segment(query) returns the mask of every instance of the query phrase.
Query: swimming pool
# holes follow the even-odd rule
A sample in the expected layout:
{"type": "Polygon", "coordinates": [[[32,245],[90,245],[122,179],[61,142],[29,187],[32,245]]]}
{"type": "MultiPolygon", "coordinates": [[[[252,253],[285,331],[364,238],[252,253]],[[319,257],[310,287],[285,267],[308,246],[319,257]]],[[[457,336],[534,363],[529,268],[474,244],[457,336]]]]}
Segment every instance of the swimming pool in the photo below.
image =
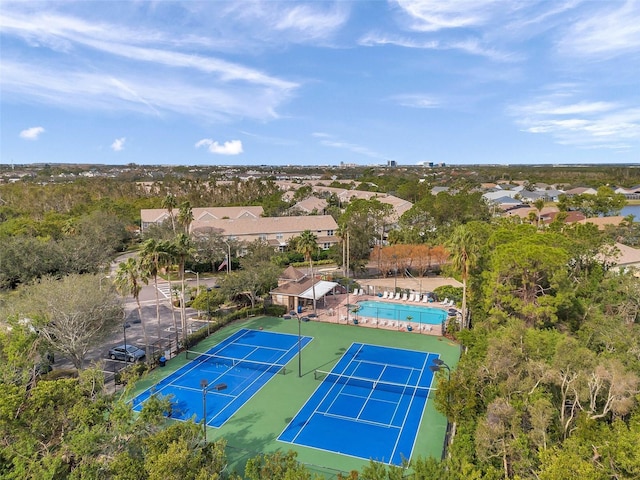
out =
{"type": "Polygon", "coordinates": [[[365,317],[375,319],[381,319],[401,321],[408,321],[433,325],[440,325],[447,317],[447,311],[437,308],[413,305],[404,303],[393,303],[367,300],[356,303],[360,307],[357,313],[357,317],[365,317]],[[410,321],[406,318],[410,316],[410,321]]]}

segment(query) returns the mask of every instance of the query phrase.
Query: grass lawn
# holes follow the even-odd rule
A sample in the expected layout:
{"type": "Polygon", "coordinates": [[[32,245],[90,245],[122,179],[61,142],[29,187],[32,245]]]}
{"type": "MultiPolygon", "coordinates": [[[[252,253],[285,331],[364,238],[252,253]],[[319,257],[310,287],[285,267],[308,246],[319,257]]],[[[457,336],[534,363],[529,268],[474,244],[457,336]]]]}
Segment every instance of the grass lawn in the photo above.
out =
{"type": "MultiPolygon", "coordinates": [[[[245,461],[261,453],[294,450],[298,453],[298,460],[304,463],[311,471],[322,474],[327,478],[335,477],[338,471],[346,473],[352,470],[361,470],[367,461],[330,452],[279,442],[277,438],[319,385],[319,381],[314,378],[314,370],[330,370],[354,341],[363,343],[436,353],[452,368],[457,364],[460,352],[458,345],[445,338],[415,333],[391,331],[353,325],[339,325],[312,321],[301,323],[302,334],[314,338],[302,351],[302,377],[298,377],[298,356],[287,364],[287,374],[275,376],[256,394],[221,428],[208,428],[208,439],[225,438],[228,444],[227,453],[230,469],[243,474],[245,461]]],[[[435,410],[431,399],[427,404],[414,448],[413,458],[419,456],[441,458],[447,420],[435,410]]],[[[223,328],[198,345],[195,350],[205,351],[241,328],[298,334],[298,320],[269,317],[255,317],[223,328]]],[[[167,362],[166,368],[157,368],[135,386],[134,395],[153,384],[187,362],[182,354],[167,362]]]]}

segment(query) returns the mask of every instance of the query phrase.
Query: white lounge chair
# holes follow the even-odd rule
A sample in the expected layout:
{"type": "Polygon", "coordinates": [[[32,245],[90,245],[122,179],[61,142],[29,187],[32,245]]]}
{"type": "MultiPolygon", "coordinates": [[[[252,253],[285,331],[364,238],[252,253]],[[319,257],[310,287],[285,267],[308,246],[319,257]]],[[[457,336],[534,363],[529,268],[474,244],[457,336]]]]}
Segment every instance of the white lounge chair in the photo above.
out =
{"type": "Polygon", "coordinates": [[[399,292],[398,291],[395,295],[394,299],[396,300],[400,300],[401,297],[401,293],[399,292]]]}
{"type": "Polygon", "coordinates": [[[431,300],[430,299],[428,295],[424,295],[422,302],[423,303],[427,303],[431,300]]]}
{"type": "Polygon", "coordinates": [[[446,304],[447,306],[449,301],[448,297],[446,298],[441,302],[440,302],[441,304],[446,306],[446,304]]]}
{"type": "Polygon", "coordinates": [[[455,305],[455,301],[451,299],[448,304],[450,307],[454,307],[455,305]]]}
{"type": "Polygon", "coordinates": [[[384,292],[381,298],[384,299],[388,298],[388,291],[384,291],[384,292]]]}
{"type": "Polygon", "coordinates": [[[414,295],[415,294],[411,293],[408,298],[407,301],[409,302],[413,302],[414,300],[414,295]]]}
{"type": "Polygon", "coordinates": [[[414,300],[414,302],[420,302],[421,300],[421,294],[416,294],[414,300]]]}
{"type": "Polygon", "coordinates": [[[402,296],[401,300],[403,301],[407,301],[407,293],[405,292],[402,296]]]}

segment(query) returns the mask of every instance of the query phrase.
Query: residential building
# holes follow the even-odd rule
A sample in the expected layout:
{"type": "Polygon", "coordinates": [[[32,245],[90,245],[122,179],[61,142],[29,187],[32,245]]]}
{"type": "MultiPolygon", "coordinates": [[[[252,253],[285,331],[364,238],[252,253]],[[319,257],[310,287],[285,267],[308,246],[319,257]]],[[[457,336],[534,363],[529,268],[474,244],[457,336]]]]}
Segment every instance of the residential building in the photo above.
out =
{"type": "Polygon", "coordinates": [[[323,213],[326,208],[328,204],[326,200],[321,198],[318,198],[314,196],[311,196],[295,204],[290,210],[293,212],[299,212],[303,214],[314,214],[323,213]]]}
{"type": "Polygon", "coordinates": [[[275,217],[252,217],[247,215],[238,218],[212,219],[206,221],[194,222],[191,227],[191,232],[195,234],[205,234],[210,231],[232,240],[248,243],[258,240],[269,243],[276,249],[283,251],[287,245],[288,240],[299,235],[307,229],[317,236],[317,243],[319,248],[325,250],[340,241],[335,233],[339,227],[331,215],[299,216],[275,217]]]}
{"type": "MultiPolygon", "coordinates": [[[[218,207],[196,208],[192,208],[193,218],[192,229],[197,228],[205,228],[209,222],[213,220],[226,219],[251,218],[260,218],[263,213],[263,206],[234,206],[232,207],[218,207]]],[[[160,225],[165,221],[170,219],[170,215],[168,209],[141,209],[141,231],[143,232],[152,225],[160,225]]],[[[177,208],[172,212],[175,217],[179,213],[177,208]]]]}

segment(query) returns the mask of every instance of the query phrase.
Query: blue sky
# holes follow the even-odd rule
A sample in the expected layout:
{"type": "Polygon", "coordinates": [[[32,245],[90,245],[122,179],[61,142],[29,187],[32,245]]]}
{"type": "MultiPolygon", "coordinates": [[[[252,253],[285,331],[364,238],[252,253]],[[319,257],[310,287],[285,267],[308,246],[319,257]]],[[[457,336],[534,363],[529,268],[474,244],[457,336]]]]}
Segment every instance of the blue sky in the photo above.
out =
{"type": "Polygon", "coordinates": [[[297,165],[384,164],[390,159],[407,166],[427,162],[454,164],[513,164],[640,163],[640,1],[515,0],[279,2],[111,1],[3,2],[0,7],[0,142],[0,163],[62,163],[223,165],[292,164],[297,165]]]}

